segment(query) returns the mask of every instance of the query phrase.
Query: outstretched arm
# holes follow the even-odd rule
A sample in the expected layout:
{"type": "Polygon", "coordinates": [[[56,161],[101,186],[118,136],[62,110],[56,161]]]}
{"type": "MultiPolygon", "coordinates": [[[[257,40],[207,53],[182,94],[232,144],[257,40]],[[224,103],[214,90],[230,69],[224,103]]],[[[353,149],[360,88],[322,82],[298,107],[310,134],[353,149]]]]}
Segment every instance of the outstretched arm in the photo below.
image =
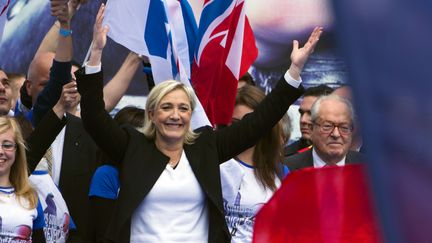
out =
{"type": "Polygon", "coordinates": [[[121,162],[126,150],[128,137],[125,131],[119,127],[117,123],[112,119],[105,109],[103,98],[103,76],[101,70],[101,60],[102,52],[106,42],[106,36],[109,28],[102,25],[104,14],[105,6],[102,4],[97,15],[94,27],[93,40],[93,44],[89,61],[85,66],[85,70],[82,68],[75,73],[77,78],[78,90],[81,95],[81,116],[85,129],[100,148],[115,162],[121,162]]]}
{"type": "Polygon", "coordinates": [[[31,173],[34,170],[46,151],[54,141],[57,136],[66,124],[66,120],[64,114],[72,107],[76,106],[79,100],[76,89],[76,85],[73,81],[63,86],[61,97],[51,111],[47,112],[31,134],[26,140],[29,150],[26,151],[27,160],[29,167],[31,173]]]}
{"type": "Polygon", "coordinates": [[[55,16],[59,22],[61,27],[61,30],[63,34],[57,33],[58,37],[58,43],[55,54],[55,59],[52,67],[50,71],[50,80],[38,96],[35,104],[33,104],[34,122],[37,125],[42,118],[56,103],[60,97],[62,91],[63,85],[71,81],[71,73],[72,45],[72,35],[67,34],[70,29],[70,18],[68,10],[67,0],[51,0],[51,14],[55,16]]]}
{"type": "Polygon", "coordinates": [[[58,21],[60,24],[60,28],[57,33],[58,39],[58,45],[55,51],[56,55],[55,56],[55,60],[59,62],[67,62],[71,61],[72,57],[72,39],[71,34],[65,35],[71,31],[69,11],[68,4],[67,0],[51,0],[51,15],[56,16],[58,21]],[[64,32],[65,34],[59,34],[64,32]]]}
{"type": "MultiPolygon", "coordinates": [[[[46,52],[55,52],[57,48],[57,46],[59,39],[59,30],[61,26],[61,24],[58,19],[52,26],[45,36],[40,45],[36,53],[36,54],[46,52]]],[[[78,8],[81,4],[85,3],[87,1],[79,0],[69,0],[68,5],[68,10],[69,22],[71,21],[78,8]]],[[[52,13],[53,16],[57,16],[56,15],[52,13]]]]}
{"type": "Polygon", "coordinates": [[[113,78],[105,85],[103,90],[105,106],[105,110],[109,112],[113,110],[127,90],[129,86],[136,71],[140,65],[142,60],[136,53],[130,52],[120,68],[113,78]]]}
{"type": "Polygon", "coordinates": [[[281,119],[288,109],[290,105],[296,101],[303,93],[303,88],[300,86],[301,82],[300,74],[305,64],[316,45],[322,32],[322,28],[317,26],[313,31],[308,41],[303,47],[299,48],[298,42],[294,41],[293,46],[293,50],[291,54],[291,65],[283,79],[279,81],[275,88],[266,97],[253,112],[248,114],[239,122],[235,123],[229,127],[216,131],[216,142],[218,147],[219,157],[221,163],[231,158],[254,145],[260,138],[270,131],[275,124],[281,119]]]}

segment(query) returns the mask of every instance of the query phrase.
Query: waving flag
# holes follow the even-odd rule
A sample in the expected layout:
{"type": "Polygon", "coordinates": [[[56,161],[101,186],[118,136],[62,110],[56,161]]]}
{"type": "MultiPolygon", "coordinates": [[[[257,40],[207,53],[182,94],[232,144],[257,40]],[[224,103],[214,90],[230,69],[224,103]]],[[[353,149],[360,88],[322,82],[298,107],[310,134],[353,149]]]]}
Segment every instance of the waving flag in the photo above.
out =
{"type": "Polygon", "coordinates": [[[199,24],[197,46],[195,53],[195,58],[192,70],[192,80],[193,86],[210,120],[214,124],[230,124],[235,101],[238,79],[245,74],[247,70],[254,61],[258,54],[253,33],[244,11],[244,0],[205,0],[199,24]]]}
{"type": "MultiPolygon", "coordinates": [[[[191,8],[188,1],[180,0],[110,0],[107,2],[105,22],[110,28],[109,37],[132,51],[142,55],[148,56],[152,67],[152,73],[156,84],[171,79],[179,80],[190,86],[191,69],[197,31],[196,22],[191,8]]],[[[201,105],[199,103],[194,112],[192,119],[192,126],[195,128],[201,126],[210,124],[201,105]]]]}
{"type": "Polygon", "coordinates": [[[381,234],[374,211],[366,176],[361,164],[338,167],[329,167],[320,169],[308,168],[290,173],[283,182],[281,187],[273,196],[266,205],[262,207],[256,217],[254,228],[253,242],[270,242],[274,243],[297,242],[307,243],[324,242],[334,243],[345,242],[352,242],[375,243],[382,242],[381,234]]]}
{"type": "Polygon", "coordinates": [[[188,35],[196,35],[197,28],[192,11],[187,1],[167,0],[149,0],[145,1],[131,0],[110,0],[107,4],[105,23],[110,26],[109,36],[115,41],[133,51],[139,54],[148,56],[152,65],[152,69],[154,78],[157,83],[170,79],[175,79],[182,75],[186,78],[190,77],[190,70],[195,37],[188,38],[188,35]]]}

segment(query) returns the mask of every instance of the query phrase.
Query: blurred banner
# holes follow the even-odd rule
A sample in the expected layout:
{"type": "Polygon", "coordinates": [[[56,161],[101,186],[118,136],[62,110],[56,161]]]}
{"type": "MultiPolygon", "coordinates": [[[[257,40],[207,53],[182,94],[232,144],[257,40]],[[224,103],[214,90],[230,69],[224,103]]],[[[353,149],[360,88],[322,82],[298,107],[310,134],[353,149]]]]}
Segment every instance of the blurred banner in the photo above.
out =
{"type": "Polygon", "coordinates": [[[432,233],[430,229],[432,224],[432,151],[431,147],[432,129],[432,68],[430,67],[432,55],[432,1],[428,0],[404,1],[400,0],[390,1],[378,1],[374,0],[352,1],[335,0],[334,5],[339,41],[348,64],[360,120],[364,134],[370,163],[368,167],[372,178],[374,192],[383,227],[385,240],[392,243],[405,242],[432,242],[432,233]]]}
{"type": "Polygon", "coordinates": [[[259,243],[263,242],[282,243],[291,242],[312,243],[320,242],[331,243],[357,242],[368,243],[381,242],[374,211],[371,203],[367,178],[364,172],[363,165],[347,165],[342,167],[330,167],[318,169],[308,168],[290,173],[283,182],[281,187],[257,215],[254,230],[253,243],[259,243]]]}
{"type": "MultiPolygon", "coordinates": [[[[0,17],[6,19],[2,40],[0,46],[0,67],[8,73],[19,73],[26,74],[28,67],[42,40],[55,21],[55,19],[50,13],[50,0],[11,0],[7,9],[0,17]]],[[[91,42],[94,22],[97,11],[100,5],[105,0],[90,0],[85,4],[81,5],[72,20],[71,27],[73,31],[74,60],[81,64],[84,60],[91,42]]],[[[108,39],[108,42],[103,54],[104,72],[104,77],[105,81],[110,80],[118,70],[125,59],[129,51],[125,48],[108,39]]],[[[129,88],[128,94],[137,95],[142,95],[147,93],[147,87],[145,75],[141,72],[137,72],[129,88]]]]}

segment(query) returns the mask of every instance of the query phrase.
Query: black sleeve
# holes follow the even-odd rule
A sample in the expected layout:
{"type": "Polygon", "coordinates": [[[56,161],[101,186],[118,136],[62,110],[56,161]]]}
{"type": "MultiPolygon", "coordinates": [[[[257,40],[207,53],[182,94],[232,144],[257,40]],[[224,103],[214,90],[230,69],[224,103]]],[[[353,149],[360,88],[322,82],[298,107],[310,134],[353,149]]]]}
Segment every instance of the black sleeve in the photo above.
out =
{"type": "Polygon", "coordinates": [[[33,114],[34,124],[38,124],[47,112],[56,104],[60,97],[62,92],[63,85],[71,81],[71,62],[60,62],[53,60],[53,64],[50,70],[50,78],[47,84],[38,96],[35,104],[33,104],[33,114]]]}
{"type": "Polygon", "coordinates": [[[251,147],[258,142],[260,138],[270,131],[279,121],[287,111],[290,105],[292,104],[303,94],[304,90],[302,86],[296,88],[287,83],[285,79],[282,78],[277,84],[275,88],[266,96],[253,112],[246,115],[244,117],[241,121],[237,122],[226,128],[215,131],[214,133],[219,156],[219,161],[221,163],[237,155],[243,151],[251,147]]]}
{"type": "Polygon", "coordinates": [[[111,219],[112,213],[114,209],[116,201],[115,199],[109,199],[93,196],[91,196],[89,202],[90,200],[90,207],[89,224],[88,235],[89,233],[88,239],[92,242],[103,242],[104,236],[108,227],[108,225],[111,219]]]}
{"type": "Polygon", "coordinates": [[[51,109],[46,113],[41,121],[26,140],[28,150],[26,150],[27,161],[30,173],[33,172],[39,162],[44,155],[46,151],[66,124],[66,118],[59,119],[55,113],[51,109]]]}
{"type": "Polygon", "coordinates": [[[88,133],[96,143],[109,158],[117,163],[121,162],[124,156],[129,138],[125,130],[122,129],[110,116],[105,109],[105,105],[103,99],[103,76],[102,71],[94,74],[85,74],[84,67],[75,72],[77,80],[78,91],[81,95],[81,117],[85,128],[88,133]]]}

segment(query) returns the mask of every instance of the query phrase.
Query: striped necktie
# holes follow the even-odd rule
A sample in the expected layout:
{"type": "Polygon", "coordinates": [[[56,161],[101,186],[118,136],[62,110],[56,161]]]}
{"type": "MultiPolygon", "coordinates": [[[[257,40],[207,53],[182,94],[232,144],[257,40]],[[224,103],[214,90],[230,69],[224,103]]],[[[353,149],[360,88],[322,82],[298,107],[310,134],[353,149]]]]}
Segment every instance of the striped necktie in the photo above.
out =
{"type": "Polygon", "coordinates": [[[52,149],[53,148],[49,147],[46,152],[44,156],[44,158],[45,158],[47,162],[48,172],[51,177],[52,175],[52,166],[53,160],[52,149]]]}

